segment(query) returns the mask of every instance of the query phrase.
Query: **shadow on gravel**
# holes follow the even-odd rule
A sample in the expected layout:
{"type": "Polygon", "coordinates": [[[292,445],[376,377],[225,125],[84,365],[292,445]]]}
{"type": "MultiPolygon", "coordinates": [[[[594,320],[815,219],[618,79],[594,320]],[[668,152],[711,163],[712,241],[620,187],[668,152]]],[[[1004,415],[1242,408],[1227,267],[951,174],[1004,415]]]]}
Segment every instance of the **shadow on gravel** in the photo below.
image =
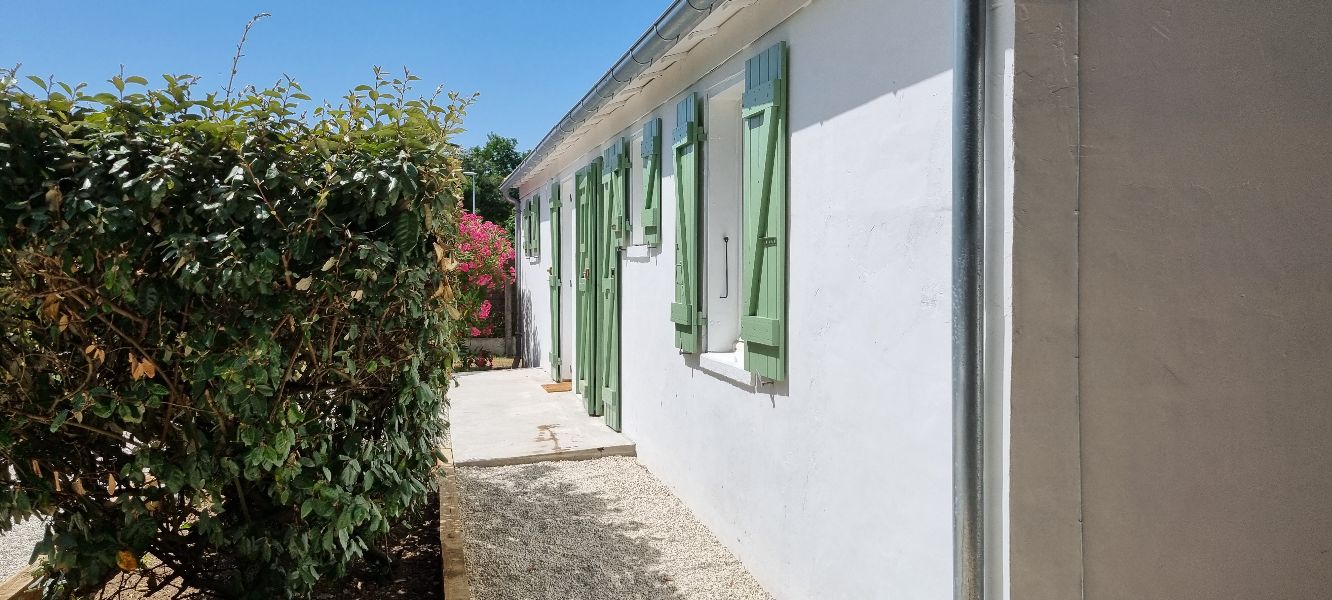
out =
{"type": "Polygon", "coordinates": [[[602,496],[575,490],[573,485],[549,476],[553,470],[549,464],[537,463],[480,478],[459,475],[459,483],[464,502],[468,567],[476,600],[519,598],[538,600],[681,600],[685,599],[670,578],[654,567],[660,564],[661,552],[634,534],[644,527],[608,504],[602,496]]]}

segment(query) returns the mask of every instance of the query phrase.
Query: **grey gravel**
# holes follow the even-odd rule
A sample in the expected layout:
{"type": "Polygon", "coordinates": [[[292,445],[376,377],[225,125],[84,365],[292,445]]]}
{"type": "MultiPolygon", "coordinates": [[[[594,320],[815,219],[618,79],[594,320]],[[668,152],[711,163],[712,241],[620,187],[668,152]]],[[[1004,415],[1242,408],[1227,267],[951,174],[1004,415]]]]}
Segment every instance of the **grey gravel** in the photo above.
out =
{"type": "Polygon", "coordinates": [[[457,469],[465,538],[465,557],[475,600],[771,600],[767,594],[732,554],[706,529],[671,491],[631,457],[610,457],[584,462],[549,462],[509,467],[463,468],[457,469]]]}
{"type": "Polygon", "coordinates": [[[29,559],[35,545],[42,539],[44,532],[44,524],[40,519],[30,518],[25,521],[14,525],[8,532],[0,533],[0,581],[4,581],[29,565],[29,559]]]}

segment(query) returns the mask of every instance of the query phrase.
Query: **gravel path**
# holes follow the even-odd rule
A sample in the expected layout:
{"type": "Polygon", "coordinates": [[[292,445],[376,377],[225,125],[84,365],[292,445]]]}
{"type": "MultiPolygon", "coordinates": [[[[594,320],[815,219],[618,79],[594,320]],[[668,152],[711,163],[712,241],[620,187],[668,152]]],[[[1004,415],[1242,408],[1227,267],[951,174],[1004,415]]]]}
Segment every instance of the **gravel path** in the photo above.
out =
{"type": "Polygon", "coordinates": [[[34,546],[42,539],[44,532],[44,523],[40,520],[33,517],[21,523],[15,524],[11,530],[0,534],[0,582],[4,581],[27,566],[34,546]]]}
{"type": "Polygon", "coordinates": [[[767,600],[771,598],[745,569],[662,483],[630,457],[612,457],[582,462],[547,462],[521,466],[457,469],[466,540],[465,552],[473,595],[476,600],[767,600]]]}

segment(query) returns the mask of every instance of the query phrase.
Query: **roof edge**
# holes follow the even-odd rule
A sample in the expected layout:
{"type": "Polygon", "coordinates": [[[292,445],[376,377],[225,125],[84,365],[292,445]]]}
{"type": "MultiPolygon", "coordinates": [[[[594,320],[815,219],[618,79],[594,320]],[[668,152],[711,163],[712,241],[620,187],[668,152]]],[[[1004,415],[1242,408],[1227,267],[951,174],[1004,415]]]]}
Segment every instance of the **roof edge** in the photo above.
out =
{"type": "Polygon", "coordinates": [[[729,0],[674,0],[671,4],[638,39],[606,72],[578,102],[556,123],[512,173],[508,174],[501,185],[502,193],[524,178],[545,159],[547,155],[589,118],[594,115],[612,98],[674,47],[718,6],[729,0]]]}

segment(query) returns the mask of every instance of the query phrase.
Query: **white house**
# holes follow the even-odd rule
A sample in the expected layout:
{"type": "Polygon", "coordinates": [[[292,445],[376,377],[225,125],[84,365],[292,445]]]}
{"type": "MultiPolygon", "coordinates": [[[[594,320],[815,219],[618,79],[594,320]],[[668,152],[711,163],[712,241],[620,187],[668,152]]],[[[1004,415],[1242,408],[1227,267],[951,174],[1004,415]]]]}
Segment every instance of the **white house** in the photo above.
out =
{"type": "Polygon", "coordinates": [[[590,411],[635,441],[642,462],[669,484],[777,599],[944,598],[1324,598],[1332,587],[1332,172],[1332,2],[1305,0],[1278,3],[1062,0],[675,0],[504,183],[520,202],[520,293],[524,361],[574,383],[590,411]]]}

